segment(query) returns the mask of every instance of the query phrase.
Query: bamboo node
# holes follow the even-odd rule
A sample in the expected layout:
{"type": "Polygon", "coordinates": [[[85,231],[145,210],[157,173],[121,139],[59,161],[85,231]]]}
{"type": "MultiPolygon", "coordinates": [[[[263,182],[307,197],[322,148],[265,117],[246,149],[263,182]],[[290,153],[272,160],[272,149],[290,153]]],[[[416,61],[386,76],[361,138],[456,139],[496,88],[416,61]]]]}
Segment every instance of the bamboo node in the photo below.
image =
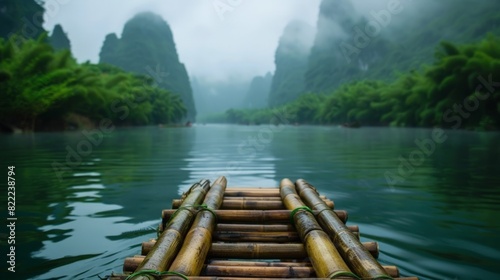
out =
{"type": "Polygon", "coordinates": [[[292,226],[294,223],[294,217],[297,212],[301,210],[304,210],[310,212],[314,217],[314,214],[312,210],[307,206],[302,206],[298,207],[291,211],[290,215],[290,219],[292,226]]]}
{"type": "Polygon", "coordinates": [[[189,280],[188,277],[180,273],[173,271],[166,271],[148,270],[142,270],[138,271],[131,274],[124,280],[131,280],[136,277],[142,275],[151,275],[156,276],[169,275],[173,275],[178,276],[186,280],[189,280]]]}

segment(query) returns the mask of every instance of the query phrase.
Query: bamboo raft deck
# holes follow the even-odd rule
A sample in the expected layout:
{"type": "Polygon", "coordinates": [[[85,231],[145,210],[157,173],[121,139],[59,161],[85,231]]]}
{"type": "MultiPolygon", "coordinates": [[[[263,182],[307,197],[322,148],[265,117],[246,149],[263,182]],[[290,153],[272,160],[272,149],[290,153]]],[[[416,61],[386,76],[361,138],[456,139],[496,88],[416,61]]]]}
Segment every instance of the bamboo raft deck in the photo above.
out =
{"type": "Polygon", "coordinates": [[[224,177],[219,177],[211,186],[209,181],[203,180],[193,185],[182,197],[172,202],[172,209],[162,210],[162,220],[158,229],[158,238],[143,242],[141,254],[128,258],[124,261],[123,274],[113,274],[107,279],[114,280],[187,279],[194,280],[243,280],[308,279],[312,280],[327,279],[385,279],[418,280],[418,277],[400,277],[398,267],[381,265],[377,260],[379,250],[377,242],[359,242],[359,227],[346,225],[347,211],[334,210],[334,202],[318,193],[315,188],[304,180],[297,180],[296,184],[285,178],[281,182],[279,188],[254,188],[232,187],[226,188],[227,182],[224,177]]]}

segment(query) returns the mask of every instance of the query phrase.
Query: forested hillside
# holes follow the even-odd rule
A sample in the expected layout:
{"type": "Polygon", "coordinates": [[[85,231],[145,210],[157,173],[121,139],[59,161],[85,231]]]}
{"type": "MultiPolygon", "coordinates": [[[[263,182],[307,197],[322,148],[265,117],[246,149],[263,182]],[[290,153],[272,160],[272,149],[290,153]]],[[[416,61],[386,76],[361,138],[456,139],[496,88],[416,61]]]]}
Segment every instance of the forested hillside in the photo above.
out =
{"type": "Polygon", "coordinates": [[[500,16],[498,0],[462,1],[459,4],[452,0],[434,1],[430,0],[414,1],[397,1],[401,3],[392,10],[384,4],[380,4],[380,10],[374,10],[366,15],[356,11],[350,0],[341,0],[337,1],[323,0],[320,7],[315,43],[310,53],[308,70],[305,76],[306,92],[323,92],[332,90],[347,82],[365,79],[380,79],[388,82],[395,77],[397,73],[419,68],[422,63],[432,63],[435,46],[444,40],[456,43],[467,43],[480,41],[488,32],[500,35],[500,16]],[[379,31],[367,24],[370,20],[378,23],[379,31]]]}
{"type": "Polygon", "coordinates": [[[0,126],[1,130],[11,131],[17,129],[28,131],[78,129],[86,129],[99,126],[105,121],[106,126],[141,125],[177,122],[185,118],[187,111],[179,96],[156,86],[156,81],[150,77],[126,72],[116,67],[107,65],[97,65],[89,63],[79,64],[73,57],[70,51],[70,43],[61,25],[56,25],[50,38],[45,30],[26,19],[32,19],[39,15],[42,23],[44,8],[35,1],[5,1],[0,1],[0,30],[2,38],[0,38],[0,126]]]}
{"type": "Polygon", "coordinates": [[[125,72],[115,67],[87,63],[78,65],[67,49],[56,53],[46,41],[46,35],[42,35],[38,40],[26,40],[20,45],[14,45],[16,40],[6,41],[0,38],[0,123],[17,127],[26,130],[52,130],[85,128],[98,126],[104,118],[116,125],[140,125],[176,122],[185,117],[186,109],[178,96],[154,86],[154,79],[125,72]]]}
{"type": "MultiPolygon", "coordinates": [[[[290,123],[342,124],[348,122],[359,122],[364,125],[421,126],[430,127],[434,126],[473,129],[500,129],[500,94],[493,85],[499,88],[500,74],[499,62],[500,56],[500,13],[498,1],[491,0],[477,1],[462,1],[460,5],[450,0],[437,2],[426,0],[415,3],[400,0],[398,5],[381,5],[380,10],[360,13],[350,0],[323,0],[320,7],[316,36],[308,57],[308,64],[303,79],[305,86],[283,82],[275,84],[280,69],[277,55],[275,76],[272,87],[281,86],[291,91],[300,88],[296,99],[283,105],[263,110],[231,110],[218,119],[238,123],[268,123],[275,111],[286,112],[290,123]]],[[[304,59],[304,56],[298,56],[295,60],[304,59]]],[[[290,72],[301,68],[294,67],[290,72]]]]}
{"type": "Polygon", "coordinates": [[[292,102],[274,109],[247,111],[230,110],[226,112],[225,121],[239,123],[268,123],[278,111],[287,116],[287,122],[294,123],[339,124],[356,121],[366,125],[378,125],[458,128],[463,129],[480,129],[491,130],[500,128],[500,38],[492,35],[477,43],[458,45],[443,41],[437,48],[434,62],[418,71],[411,71],[400,75],[391,82],[376,80],[364,80],[345,84],[340,87],[325,94],[307,93],[292,102]]]}
{"type": "Polygon", "coordinates": [[[110,34],[106,37],[100,53],[100,62],[117,66],[124,70],[146,75],[152,77],[158,86],[179,95],[187,108],[187,119],[194,121],[196,114],[192,91],[188,75],[185,66],[179,60],[173,37],[172,31],[167,23],[158,15],[148,12],[138,14],[125,24],[121,37],[120,39],[114,34],[110,34]]]}

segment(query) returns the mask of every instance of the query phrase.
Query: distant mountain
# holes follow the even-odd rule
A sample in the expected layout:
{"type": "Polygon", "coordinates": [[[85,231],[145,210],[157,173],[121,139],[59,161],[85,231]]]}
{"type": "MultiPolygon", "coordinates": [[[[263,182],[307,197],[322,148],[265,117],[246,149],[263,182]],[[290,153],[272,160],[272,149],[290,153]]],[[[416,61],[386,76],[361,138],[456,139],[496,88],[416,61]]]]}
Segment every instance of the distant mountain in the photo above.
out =
{"type": "Polygon", "coordinates": [[[488,32],[500,35],[500,6],[497,0],[474,1],[470,0],[448,0],[436,1],[430,0],[412,1],[399,1],[398,5],[389,6],[383,3],[376,9],[363,14],[355,9],[351,0],[323,0],[320,6],[316,37],[309,58],[305,79],[305,88],[302,92],[325,92],[330,91],[345,83],[356,80],[371,79],[392,80],[397,73],[418,69],[422,63],[430,63],[434,59],[435,47],[443,40],[459,43],[476,42],[483,38],[488,32]]]}
{"type": "Polygon", "coordinates": [[[297,98],[304,90],[304,76],[308,63],[308,57],[314,38],[314,28],[301,21],[293,21],[286,26],[280,39],[278,47],[275,54],[275,61],[276,69],[273,78],[270,92],[269,93],[268,105],[271,107],[283,104],[291,101],[297,98]]]}
{"type": "Polygon", "coordinates": [[[271,73],[268,73],[264,76],[258,76],[253,78],[251,82],[243,104],[244,108],[252,109],[263,108],[267,107],[268,103],[269,94],[273,77],[271,73]]]}
{"type": "Polygon", "coordinates": [[[52,33],[50,37],[49,36],[49,41],[53,48],[57,51],[63,50],[67,50],[71,51],[71,44],[69,39],[60,24],[56,24],[54,28],[52,33]]]}
{"type": "Polygon", "coordinates": [[[123,30],[121,38],[113,34],[107,35],[100,52],[100,63],[105,63],[117,66],[125,70],[143,74],[152,78],[159,87],[166,89],[180,96],[188,111],[187,119],[194,121],[196,117],[196,111],[191,87],[188,75],[185,66],[179,60],[172,32],[168,24],[160,16],[150,12],[146,12],[138,14],[126,23],[123,30]]]}

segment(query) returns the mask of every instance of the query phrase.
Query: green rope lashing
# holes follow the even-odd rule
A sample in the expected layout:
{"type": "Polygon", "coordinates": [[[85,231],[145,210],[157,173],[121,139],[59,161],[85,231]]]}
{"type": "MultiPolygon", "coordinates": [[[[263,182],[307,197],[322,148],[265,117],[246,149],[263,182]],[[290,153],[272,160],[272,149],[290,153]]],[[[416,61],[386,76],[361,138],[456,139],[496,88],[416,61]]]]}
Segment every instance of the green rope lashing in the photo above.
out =
{"type": "Polygon", "coordinates": [[[306,206],[302,206],[298,207],[291,211],[290,215],[290,219],[292,226],[294,223],[294,217],[297,212],[301,210],[304,210],[309,212],[314,215],[313,211],[308,207],[306,206]]]}
{"type": "Polygon", "coordinates": [[[198,212],[204,211],[208,211],[209,212],[213,215],[216,220],[217,220],[217,215],[214,211],[214,210],[209,208],[206,204],[201,204],[203,205],[198,205],[197,208],[198,212]]]}
{"type": "Polygon", "coordinates": [[[393,280],[393,278],[391,276],[387,275],[379,275],[374,277],[371,279],[379,280],[384,279],[389,280],[393,280]]]}
{"type": "Polygon", "coordinates": [[[154,270],[140,270],[142,271],[135,272],[129,275],[125,280],[130,280],[137,276],[144,275],[162,276],[163,275],[175,275],[180,277],[186,280],[189,280],[188,277],[180,273],[173,271],[164,271],[162,272],[154,270]]]}
{"type": "MultiPolygon", "coordinates": [[[[209,211],[215,218],[217,221],[217,217],[216,213],[205,204],[200,204],[202,205],[192,205],[182,206],[180,207],[176,210],[165,224],[165,227],[168,226],[168,225],[173,218],[182,210],[187,210],[191,211],[193,208],[197,210],[195,213],[197,214],[198,212],[205,211],[209,211]]],[[[164,231],[160,231],[160,226],[158,226],[157,233],[157,237],[159,237],[162,233],[164,231]]]]}
{"type": "Polygon", "coordinates": [[[358,277],[358,276],[351,272],[347,271],[338,271],[336,272],[331,274],[328,278],[330,279],[334,279],[338,277],[344,277],[342,276],[358,279],[360,280],[361,278],[358,277]]]}

